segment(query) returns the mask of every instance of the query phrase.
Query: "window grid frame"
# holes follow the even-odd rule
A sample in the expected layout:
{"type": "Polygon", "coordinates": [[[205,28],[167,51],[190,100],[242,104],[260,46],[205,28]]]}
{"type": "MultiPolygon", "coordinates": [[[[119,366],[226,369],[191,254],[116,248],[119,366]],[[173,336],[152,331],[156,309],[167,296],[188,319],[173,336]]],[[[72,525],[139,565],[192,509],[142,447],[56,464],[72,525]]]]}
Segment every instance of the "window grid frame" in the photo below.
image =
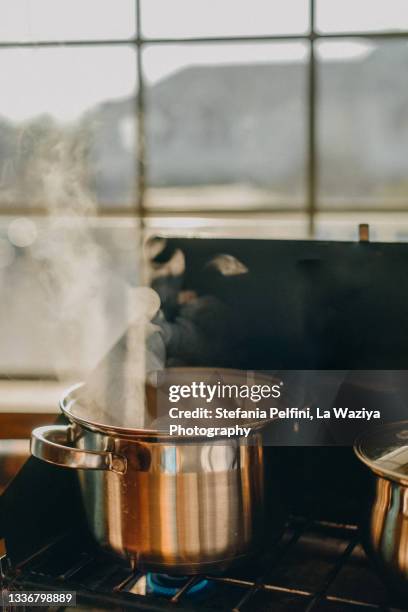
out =
{"type": "MultiPolygon", "coordinates": [[[[309,238],[314,236],[316,214],[322,212],[326,214],[348,212],[363,213],[395,213],[408,212],[408,206],[357,206],[345,205],[322,209],[318,205],[317,196],[318,176],[317,126],[318,104],[318,61],[316,57],[316,43],[321,40],[361,39],[376,41],[404,39],[408,41],[408,30],[388,31],[365,31],[319,32],[316,28],[316,0],[308,0],[309,25],[307,31],[302,34],[263,35],[153,38],[142,36],[142,13],[140,0],[135,0],[135,37],[120,39],[114,39],[23,41],[0,41],[0,49],[17,48],[91,47],[100,46],[134,46],[136,57],[138,91],[135,97],[135,114],[137,118],[137,183],[135,187],[135,206],[108,206],[98,207],[98,217],[139,217],[143,228],[145,217],[190,217],[207,215],[216,216],[254,217],[258,215],[291,214],[306,214],[309,238]],[[183,210],[164,208],[147,209],[145,205],[145,196],[147,187],[145,129],[145,83],[142,64],[142,56],[143,48],[148,45],[187,44],[205,44],[264,43],[267,42],[307,42],[309,51],[306,66],[307,70],[306,87],[306,143],[305,204],[301,206],[285,205],[284,200],[279,207],[274,206],[245,209],[229,207],[228,208],[183,210]]],[[[46,213],[45,209],[28,207],[23,204],[11,209],[0,206],[0,216],[28,215],[37,217],[46,213]]]]}

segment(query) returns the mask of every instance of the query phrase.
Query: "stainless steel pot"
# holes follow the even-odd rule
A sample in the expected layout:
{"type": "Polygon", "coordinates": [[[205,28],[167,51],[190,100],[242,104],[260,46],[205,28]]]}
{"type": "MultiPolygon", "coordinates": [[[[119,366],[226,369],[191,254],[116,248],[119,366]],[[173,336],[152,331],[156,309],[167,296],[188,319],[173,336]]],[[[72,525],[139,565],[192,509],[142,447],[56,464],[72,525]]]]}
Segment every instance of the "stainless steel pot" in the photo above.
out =
{"type": "Polygon", "coordinates": [[[363,537],[368,552],[374,559],[390,583],[398,590],[408,595],[408,420],[383,426],[359,437],[355,443],[354,448],[356,455],[371,471],[373,476],[371,495],[367,502],[367,510],[362,526],[363,537]]]}
{"type": "Polygon", "coordinates": [[[90,527],[96,539],[102,546],[130,559],[137,567],[162,572],[190,574],[221,570],[257,551],[264,536],[264,485],[262,435],[256,431],[247,439],[218,439],[210,442],[207,438],[178,439],[173,437],[100,425],[80,419],[72,409],[77,399],[77,388],[68,392],[61,402],[61,409],[70,421],[69,425],[53,425],[34,429],[32,436],[31,452],[36,458],[64,467],[77,468],[85,507],[90,527]]]}

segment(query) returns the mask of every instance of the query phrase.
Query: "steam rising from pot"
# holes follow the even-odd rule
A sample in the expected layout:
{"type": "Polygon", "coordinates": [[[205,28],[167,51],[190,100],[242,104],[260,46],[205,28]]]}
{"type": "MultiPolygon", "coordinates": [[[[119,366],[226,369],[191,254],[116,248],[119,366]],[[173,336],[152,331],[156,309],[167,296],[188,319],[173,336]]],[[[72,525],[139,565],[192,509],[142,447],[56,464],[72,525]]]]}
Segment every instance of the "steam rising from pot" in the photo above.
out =
{"type": "MultiPolygon", "coordinates": [[[[54,357],[55,372],[60,380],[69,383],[85,381],[80,407],[83,417],[106,424],[135,427],[145,427],[148,416],[145,409],[145,381],[150,372],[167,366],[228,366],[231,355],[235,355],[229,309],[220,299],[205,291],[195,291],[190,288],[186,259],[182,250],[178,248],[170,259],[162,258],[161,266],[155,268],[153,283],[158,292],[146,287],[136,287],[141,278],[121,278],[109,251],[95,239],[94,225],[97,214],[97,203],[87,186],[87,137],[65,126],[63,130],[50,122],[45,132],[22,134],[21,157],[25,156],[23,177],[19,184],[22,194],[30,194],[31,205],[47,209],[45,223],[34,228],[39,233],[34,243],[28,246],[29,228],[19,223],[12,225],[14,243],[20,242],[27,258],[31,252],[34,283],[40,282],[47,297],[47,325],[52,329],[53,345],[46,348],[54,357]],[[24,147],[25,137],[35,139],[35,146],[24,147]],[[161,295],[164,307],[159,312],[161,295]]],[[[218,255],[208,268],[209,275],[234,276],[248,273],[247,267],[230,255],[218,255]]],[[[167,245],[161,240],[152,243],[151,259],[167,245]]]]}
{"type": "Polygon", "coordinates": [[[160,370],[165,362],[164,345],[157,327],[150,322],[160,307],[160,301],[156,292],[146,287],[128,289],[127,305],[131,322],[126,332],[110,349],[87,378],[81,397],[81,405],[89,419],[101,423],[139,429],[149,424],[145,402],[145,384],[150,372],[160,370]]]}
{"type": "MultiPolygon", "coordinates": [[[[94,237],[94,226],[97,215],[97,203],[86,185],[87,154],[85,137],[78,138],[78,131],[60,130],[55,126],[29,150],[35,152],[26,163],[25,190],[30,196],[32,205],[46,208],[45,224],[32,251],[35,275],[47,297],[48,321],[55,343],[48,349],[54,353],[55,371],[59,379],[72,382],[86,381],[86,404],[83,410],[91,409],[98,412],[98,419],[112,419],[113,411],[115,420],[128,419],[133,410],[132,421],[143,423],[144,416],[144,385],[146,369],[162,367],[164,359],[163,344],[151,321],[160,306],[160,300],[156,292],[146,287],[135,287],[139,279],[126,279],[119,276],[111,254],[94,237]],[[155,352],[146,348],[154,336],[155,352]]],[[[139,239],[135,231],[135,242],[139,239]]]]}

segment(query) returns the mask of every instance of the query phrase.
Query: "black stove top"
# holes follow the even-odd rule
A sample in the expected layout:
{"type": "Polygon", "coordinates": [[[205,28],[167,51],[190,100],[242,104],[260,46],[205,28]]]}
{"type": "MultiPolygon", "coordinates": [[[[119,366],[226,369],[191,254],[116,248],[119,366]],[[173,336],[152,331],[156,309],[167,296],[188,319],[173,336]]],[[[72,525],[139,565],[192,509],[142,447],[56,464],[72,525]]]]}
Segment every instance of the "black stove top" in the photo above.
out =
{"type": "Polygon", "coordinates": [[[267,611],[325,611],[329,612],[367,610],[377,610],[393,612],[408,610],[407,606],[390,593],[370,563],[361,546],[356,526],[292,517],[287,523],[284,533],[269,554],[238,570],[221,576],[196,576],[183,579],[151,574],[134,573],[125,563],[97,549],[86,533],[68,532],[51,541],[9,572],[7,579],[12,590],[24,589],[61,590],[77,591],[77,607],[84,610],[126,610],[130,609],[158,611],[169,610],[192,611],[200,610],[267,611]]]}
{"type": "MultiPolygon", "coordinates": [[[[270,553],[231,573],[220,576],[198,576],[181,581],[164,576],[134,573],[126,564],[97,549],[86,528],[76,473],[30,459],[0,498],[0,537],[6,539],[11,566],[6,577],[12,589],[77,590],[77,604],[85,610],[204,610],[345,612],[355,610],[408,611],[407,603],[389,592],[363,551],[355,524],[366,503],[368,472],[354,456],[351,448],[265,448],[265,455],[271,450],[284,471],[284,494],[292,515],[279,542],[270,547],[270,553]],[[312,520],[292,516],[311,516],[312,520]]],[[[408,350],[408,319],[405,314],[408,295],[407,245],[359,244],[278,241],[191,240],[171,239],[155,263],[165,265],[179,248],[187,261],[185,271],[180,277],[156,278],[155,288],[160,294],[166,319],[176,325],[181,318],[199,327],[205,348],[218,346],[215,357],[210,351],[191,365],[267,370],[280,369],[406,369],[408,350]],[[236,257],[248,270],[248,274],[226,277],[210,264],[219,253],[236,257]],[[177,300],[180,290],[196,294],[195,308],[177,300]],[[209,295],[217,307],[211,317],[205,309],[209,295]],[[220,303],[227,321],[218,316],[220,303]],[[229,331],[219,339],[219,327],[229,331]]],[[[182,354],[167,352],[178,363],[183,363],[182,354]]]]}

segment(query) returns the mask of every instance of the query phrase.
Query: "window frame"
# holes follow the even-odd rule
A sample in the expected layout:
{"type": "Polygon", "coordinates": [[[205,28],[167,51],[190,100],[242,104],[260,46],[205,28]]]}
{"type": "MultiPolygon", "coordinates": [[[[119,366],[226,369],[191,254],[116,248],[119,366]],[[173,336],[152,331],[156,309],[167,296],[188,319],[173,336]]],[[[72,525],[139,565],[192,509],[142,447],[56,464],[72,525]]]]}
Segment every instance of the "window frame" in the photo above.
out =
{"type": "MultiPolygon", "coordinates": [[[[50,48],[61,47],[130,45],[135,48],[138,86],[138,91],[135,97],[135,113],[137,120],[137,180],[134,206],[105,206],[98,208],[98,217],[138,217],[143,228],[145,219],[152,217],[194,217],[206,215],[228,217],[237,215],[251,217],[260,215],[305,214],[307,219],[308,237],[314,238],[316,217],[317,213],[362,212],[367,213],[376,212],[399,213],[407,211],[407,207],[385,207],[349,206],[335,207],[332,212],[329,208],[320,209],[317,200],[318,177],[319,167],[317,146],[318,88],[318,61],[316,51],[316,43],[321,40],[363,39],[375,41],[387,39],[408,39],[408,30],[394,31],[346,31],[330,33],[318,31],[316,27],[316,0],[308,0],[309,26],[304,34],[272,35],[263,35],[153,38],[144,36],[142,32],[142,13],[140,0],[135,0],[135,37],[123,39],[66,40],[62,41],[49,40],[36,42],[28,41],[0,41],[0,50],[10,48],[50,48]],[[256,43],[259,42],[307,42],[309,53],[306,62],[306,141],[305,206],[284,205],[258,208],[254,207],[247,210],[221,207],[216,210],[198,209],[182,211],[156,207],[149,209],[144,205],[147,186],[146,168],[145,109],[146,108],[145,85],[142,63],[142,51],[145,46],[173,44],[203,44],[256,43]]],[[[40,216],[46,214],[46,210],[31,208],[23,204],[12,209],[0,206],[0,216],[40,216]]]]}

